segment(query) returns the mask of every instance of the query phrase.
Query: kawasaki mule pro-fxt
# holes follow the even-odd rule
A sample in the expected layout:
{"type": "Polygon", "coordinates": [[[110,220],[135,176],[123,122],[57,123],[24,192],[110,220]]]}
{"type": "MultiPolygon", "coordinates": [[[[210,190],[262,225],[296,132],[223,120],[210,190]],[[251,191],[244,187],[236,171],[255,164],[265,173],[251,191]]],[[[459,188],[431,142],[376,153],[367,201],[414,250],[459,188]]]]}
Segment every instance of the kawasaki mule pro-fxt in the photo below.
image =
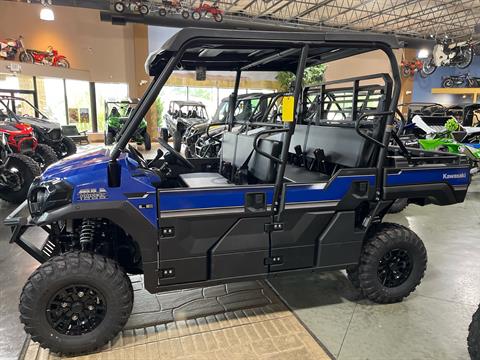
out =
{"type": "MultiPolygon", "coordinates": [[[[163,48],[150,56],[147,66],[153,81],[126,123],[114,148],[71,157],[51,166],[32,184],[28,199],[29,216],[22,216],[23,204],[4,221],[14,229],[12,240],[43,264],[27,280],[20,299],[21,320],[34,341],[55,352],[71,354],[92,351],[113,339],[126,323],[132,307],[133,293],[127,273],[144,273],[145,289],[153,293],[163,291],[302,272],[347,269],[351,279],[372,302],[387,303],[401,301],[419,284],[426,267],[426,251],[418,236],[404,226],[381,222],[395,198],[408,198],[414,203],[447,205],[463,201],[470,181],[468,164],[463,156],[406,149],[391,129],[400,90],[400,75],[392,48],[399,46],[394,36],[367,34],[183,29],[166,42],[163,48]],[[198,67],[221,71],[235,70],[237,75],[230,103],[235,105],[242,71],[291,71],[297,74],[293,97],[284,97],[282,109],[284,123],[260,124],[265,127],[252,136],[228,132],[224,133],[221,159],[185,159],[164,141],[155,159],[147,160],[128,142],[174,69],[194,70],[198,67]],[[353,93],[350,115],[342,121],[332,121],[328,107],[319,104],[315,121],[306,121],[301,79],[306,67],[363,53],[372,50],[382,50],[390,62],[393,75],[379,74],[324,84],[325,89],[348,86],[353,93]],[[366,82],[378,81],[382,87],[382,96],[375,108],[360,112],[359,93],[366,82]],[[23,236],[30,227],[47,230],[48,236],[43,248],[34,247],[23,236]],[[392,135],[399,145],[388,149],[392,135]]],[[[234,127],[234,106],[229,106],[229,129],[234,127]]]]}

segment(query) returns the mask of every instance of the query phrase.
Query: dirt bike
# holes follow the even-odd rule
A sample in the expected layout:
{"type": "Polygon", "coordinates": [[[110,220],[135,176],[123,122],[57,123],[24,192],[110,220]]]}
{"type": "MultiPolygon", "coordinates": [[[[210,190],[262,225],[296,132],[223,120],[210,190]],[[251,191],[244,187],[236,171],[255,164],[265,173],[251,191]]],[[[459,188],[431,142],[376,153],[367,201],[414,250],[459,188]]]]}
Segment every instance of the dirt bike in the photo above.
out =
{"type": "Polygon", "coordinates": [[[208,14],[211,15],[216,22],[222,22],[223,20],[223,9],[222,11],[214,1],[213,3],[201,1],[199,5],[195,8],[193,9],[192,14],[192,18],[195,20],[200,20],[202,16],[202,14],[205,18],[208,14]]]}
{"type": "Polygon", "coordinates": [[[137,12],[142,15],[147,15],[150,11],[150,5],[149,1],[135,1],[123,0],[121,1],[116,1],[114,4],[114,10],[119,13],[123,13],[127,8],[133,12],[137,12]]]}
{"type": "Polygon", "coordinates": [[[23,43],[23,38],[24,37],[20,36],[16,39],[6,39],[0,42],[0,58],[7,60],[15,60],[17,53],[20,52],[20,60],[26,56],[26,52],[23,43]]]}
{"type": "Polygon", "coordinates": [[[417,59],[413,61],[401,61],[401,72],[404,77],[410,77],[414,76],[415,73],[419,71],[423,68],[423,61],[417,59]]]}
{"type": "Polygon", "coordinates": [[[441,86],[444,88],[456,88],[467,87],[471,88],[480,86],[480,78],[470,76],[467,72],[466,74],[458,75],[454,75],[448,76],[443,78],[441,86]]]}
{"type": "Polygon", "coordinates": [[[460,69],[466,69],[472,62],[474,53],[472,45],[469,41],[464,41],[455,43],[445,40],[435,45],[431,56],[423,61],[423,66],[421,71],[423,76],[431,75],[439,66],[455,66],[460,69]]]}
{"type": "Polygon", "coordinates": [[[41,64],[46,65],[66,68],[70,68],[70,64],[64,55],[59,55],[58,51],[49,46],[45,52],[41,51],[29,49],[25,50],[25,53],[20,55],[20,61],[23,62],[35,64],[41,64]]]}
{"type": "Polygon", "coordinates": [[[28,190],[34,179],[41,174],[41,170],[37,163],[29,157],[23,154],[13,153],[8,144],[5,134],[0,134],[0,198],[8,202],[17,203],[21,203],[27,198],[28,190]]]}
{"type": "Polygon", "coordinates": [[[176,0],[162,0],[158,8],[158,14],[161,16],[165,16],[168,14],[176,15],[180,14],[184,19],[188,19],[190,15],[190,13],[187,7],[187,5],[184,1],[176,0]]]}

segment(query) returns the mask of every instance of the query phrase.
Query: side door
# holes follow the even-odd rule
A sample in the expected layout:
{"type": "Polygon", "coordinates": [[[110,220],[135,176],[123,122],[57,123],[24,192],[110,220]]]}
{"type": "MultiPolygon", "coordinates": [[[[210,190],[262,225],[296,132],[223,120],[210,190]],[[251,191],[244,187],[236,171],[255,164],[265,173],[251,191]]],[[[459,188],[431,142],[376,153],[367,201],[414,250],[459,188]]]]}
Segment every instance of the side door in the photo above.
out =
{"type": "Polygon", "coordinates": [[[187,188],[158,190],[159,222],[160,233],[158,241],[158,286],[192,283],[207,283],[232,278],[256,276],[268,273],[268,265],[265,260],[269,254],[269,237],[265,227],[270,220],[268,214],[273,194],[273,185],[253,185],[237,186],[233,185],[213,188],[187,188]]]}

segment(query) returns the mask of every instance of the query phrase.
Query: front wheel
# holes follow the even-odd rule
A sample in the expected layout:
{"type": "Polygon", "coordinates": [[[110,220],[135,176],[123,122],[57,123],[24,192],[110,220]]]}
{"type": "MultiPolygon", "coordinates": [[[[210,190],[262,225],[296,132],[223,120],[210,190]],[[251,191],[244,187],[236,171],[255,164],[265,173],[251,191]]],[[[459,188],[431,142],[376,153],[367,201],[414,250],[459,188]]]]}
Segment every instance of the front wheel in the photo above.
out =
{"type": "Polygon", "coordinates": [[[149,9],[148,6],[144,5],[140,5],[138,9],[138,10],[140,14],[145,16],[146,15],[149,13],[149,9]]]}
{"type": "Polygon", "coordinates": [[[194,11],[192,14],[192,18],[195,20],[200,20],[201,18],[201,13],[197,11],[194,11]]]}
{"type": "Polygon", "coordinates": [[[0,171],[1,177],[5,180],[1,181],[3,186],[0,190],[0,199],[13,203],[21,203],[26,199],[29,188],[35,178],[41,174],[41,170],[37,163],[34,160],[27,156],[22,154],[9,154],[5,164],[0,171]]]}
{"type": "Polygon", "coordinates": [[[150,135],[145,131],[144,137],[144,142],[145,150],[149,151],[152,148],[150,135]]]}
{"type": "Polygon", "coordinates": [[[471,64],[473,60],[473,52],[472,48],[467,48],[464,52],[462,61],[457,64],[456,66],[460,69],[464,69],[471,65],[471,64]]]}
{"type": "Polygon", "coordinates": [[[401,198],[396,200],[395,200],[389,210],[389,213],[399,213],[405,209],[408,205],[408,199],[406,198],[401,198]]]}
{"type": "Polygon", "coordinates": [[[360,288],[363,294],[371,300],[377,303],[391,303],[400,302],[412,292],[420,283],[425,273],[427,261],[427,254],[423,242],[413,231],[401,225],[390,223],[384,223],[377,226],[365,243],[362,252],[358,269],[358,279],[360,288]]]}
{"type": "Polygon", "coordinates": [[[213,17],[216,22],[222,22],[223,20],[223,15],[220,13],[216,13],[218,14],[214,14],[213,17]]]}
{"type": "Polygon", "coordinates": [[[130,315],[133,303],[133,291],[129,278],[116,262],[112,260],[99,255],[82,252],[72,252],[53,257],[44,263],[32,273],[24,287],[20,297],[20,319],[24,326],[26,332],[31,335],[32,340],[39,343],[41,347],[47,348],[56,353],[71,355],[93,351],[109,342],[122,330],[130,315]]]}
{"type": "Polygon", "coordinates": [[[159,15],[162,16],[166,16],[167,14],[167,12],[165,8],[160,8],[158,11],[159,15]]]}
{"type": "Polygon", "coordinates": [[[56,62],[55,66],[68,69],[69,67],[70,69],[70,64],[67,59],[63,58],[61,59],[60,59],[56,62]]]}
{"type": "Polygon", "coordinates": [[[77,148],[75,143],[71,138],[64,136],[61,142],[61,158],[63,158],[74,154],[77,152],[77,148]]]}
{"type": "Polygon", "coordinates": [[[421,75],[423,76],[427,76],[433,74],[435,71],[437,67],[436,66],[433,62],[433,59],[429,58],[424,61],[423,64],[421,71],[421,75]]]}
{"type": "Polygon", "coordinates": [[[472,360],[480,360],[480,306],[473,315],[472,320],[469,326],[468,339],[467,337],[468,349],[469,353],[472,360]]]}
{"type": "Polygon", "coordinates": [[[187,10],[183,10],[181,13],[182,18],[184,19],[188,19],[190,15],[188,11],[187,10]]]}
{"type": "Polygon", "coordinates": [[[125,4],[123,2],[119,1],[115,3],[114,6],[115,11],[119,13],[123,13],[125,10],[125,4]]]}

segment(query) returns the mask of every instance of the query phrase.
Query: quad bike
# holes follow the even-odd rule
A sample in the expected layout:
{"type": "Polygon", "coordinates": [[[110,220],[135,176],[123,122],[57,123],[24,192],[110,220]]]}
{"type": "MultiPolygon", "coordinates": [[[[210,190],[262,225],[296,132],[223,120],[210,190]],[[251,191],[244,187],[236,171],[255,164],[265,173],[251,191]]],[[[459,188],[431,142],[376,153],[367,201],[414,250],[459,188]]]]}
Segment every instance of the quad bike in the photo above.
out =
{"type": "MultiPolygon", "coordinates": [[[[1,121],[0,124],[0,133],[4,134],[7,138],[8,144],[13,153],[22,154],[30,157],[37,162],[41,169],[44,169],[50,165],[58,161],[58,158],[54,150],[49,146],[45,144],[38,144],[37,140],[34,136],[33,129],[31,126],[21,123],[6,121],[8,122],[1,121]]],[[[0,111],[0,120],[2,116],[0,111]]]]}
{"type": "Polygon", "coordinates": [[[421,72],[424,77],[430,75],[440,66],[455,66],[460,69],[466,69],[472,62],[474,53],[472,45],[469,41],[465,41],[454,43],[448,40],[445,40],[435,45],[431,56],[424,60],[421,72]]]}
{"type": "Polygon", "coordinates": [[[150,5],[149,1],[134,1],[124,0],[122,1],[116,1],[113,6],[116,12],[121,13],[123,13],[127,8],[142,15],[147,15],[150,11],[150,5]]]}
{"type": "Polygon", "coordinates": [[[60,67],[65,68],[70,68],[70,64],[64,55],[60,55],[52,46],[48,46],[47,51],[41,51],[29,49],[25,50],[24,56],[20,56],[20,61],[28,63],[37,64],[60,67]]]}
{"type": "Polygon", "coordinates": [[[441,87],[446,88],[460,88],[464,87],[471,88],[475,88],[480,86],[480,78],[471,76],[467,73],[460,75],[451,75],[443,78],[442,82],[441,87]]]}
{"type": "Polygon", "coordinates": [[[27,100],[19,97],[0,95],[0,106],[6,110],[7,117],[11,120],[16,122],[30,125],[33,129],[35,137],[39,144],[43,144],[47,145],[53,149],[59,159],[75,154],[77,150],[76,145],[72,139],[64,135],[60,124],[49,120],[42,112],[27,100]]]}
{"type": "Polygon", "coordinates": [[[162,0],[158,8],[158,14],[161,16],[165,16],[168,14],[176,15],[180,14],[184,19],[188,19],[190,15],[187,5],[185,1],[175,0],[162,0]]]}
{"type": "Polygon", "coordinates": [[[417,59],[413,61],[401,61],[401,72],[404,77],[410,77],[414,76],[416,72],[420,71],[423,67],[423,63],[421,60],[417,59]]]}
{"type": "Polygon", "coordinates": [[[7,138],[3,132],[0,136],[0,199],[13,203],[21,203],[26,199],[30,185],[31,185],[35,178],[41,174],[41,170],[37,163],[32,159],[25,155],[17,153],[13,153],[8,145],[7,138]]]}
{"type": "MultiPolygon", "coordinates": [[[[136,103],[129,100],[117,102],[107,101],[105,104],[105,114],[107,114],[105,132],[105,145],[110,145],[114,143],[121,129],[127,120],[136,103]]],[[[144,118],[132,139],[134,141],[139,145],[144,144],[146,150],[151,150],[151,138],[147,131],[147,123],[144,118]]]]}
{"type": "Polygon", "coordinates": [[[223,16],[224,12],[218,6],[216,2],[216,1],[212,3],[203,1],[201,1],[199,5],[195,8],[192,11],[192,18],[195,20],[199,20],[203,17],[208,17],[206,16],[211,15],[216,22],[222,22],[223,20],[223,16]]]}

